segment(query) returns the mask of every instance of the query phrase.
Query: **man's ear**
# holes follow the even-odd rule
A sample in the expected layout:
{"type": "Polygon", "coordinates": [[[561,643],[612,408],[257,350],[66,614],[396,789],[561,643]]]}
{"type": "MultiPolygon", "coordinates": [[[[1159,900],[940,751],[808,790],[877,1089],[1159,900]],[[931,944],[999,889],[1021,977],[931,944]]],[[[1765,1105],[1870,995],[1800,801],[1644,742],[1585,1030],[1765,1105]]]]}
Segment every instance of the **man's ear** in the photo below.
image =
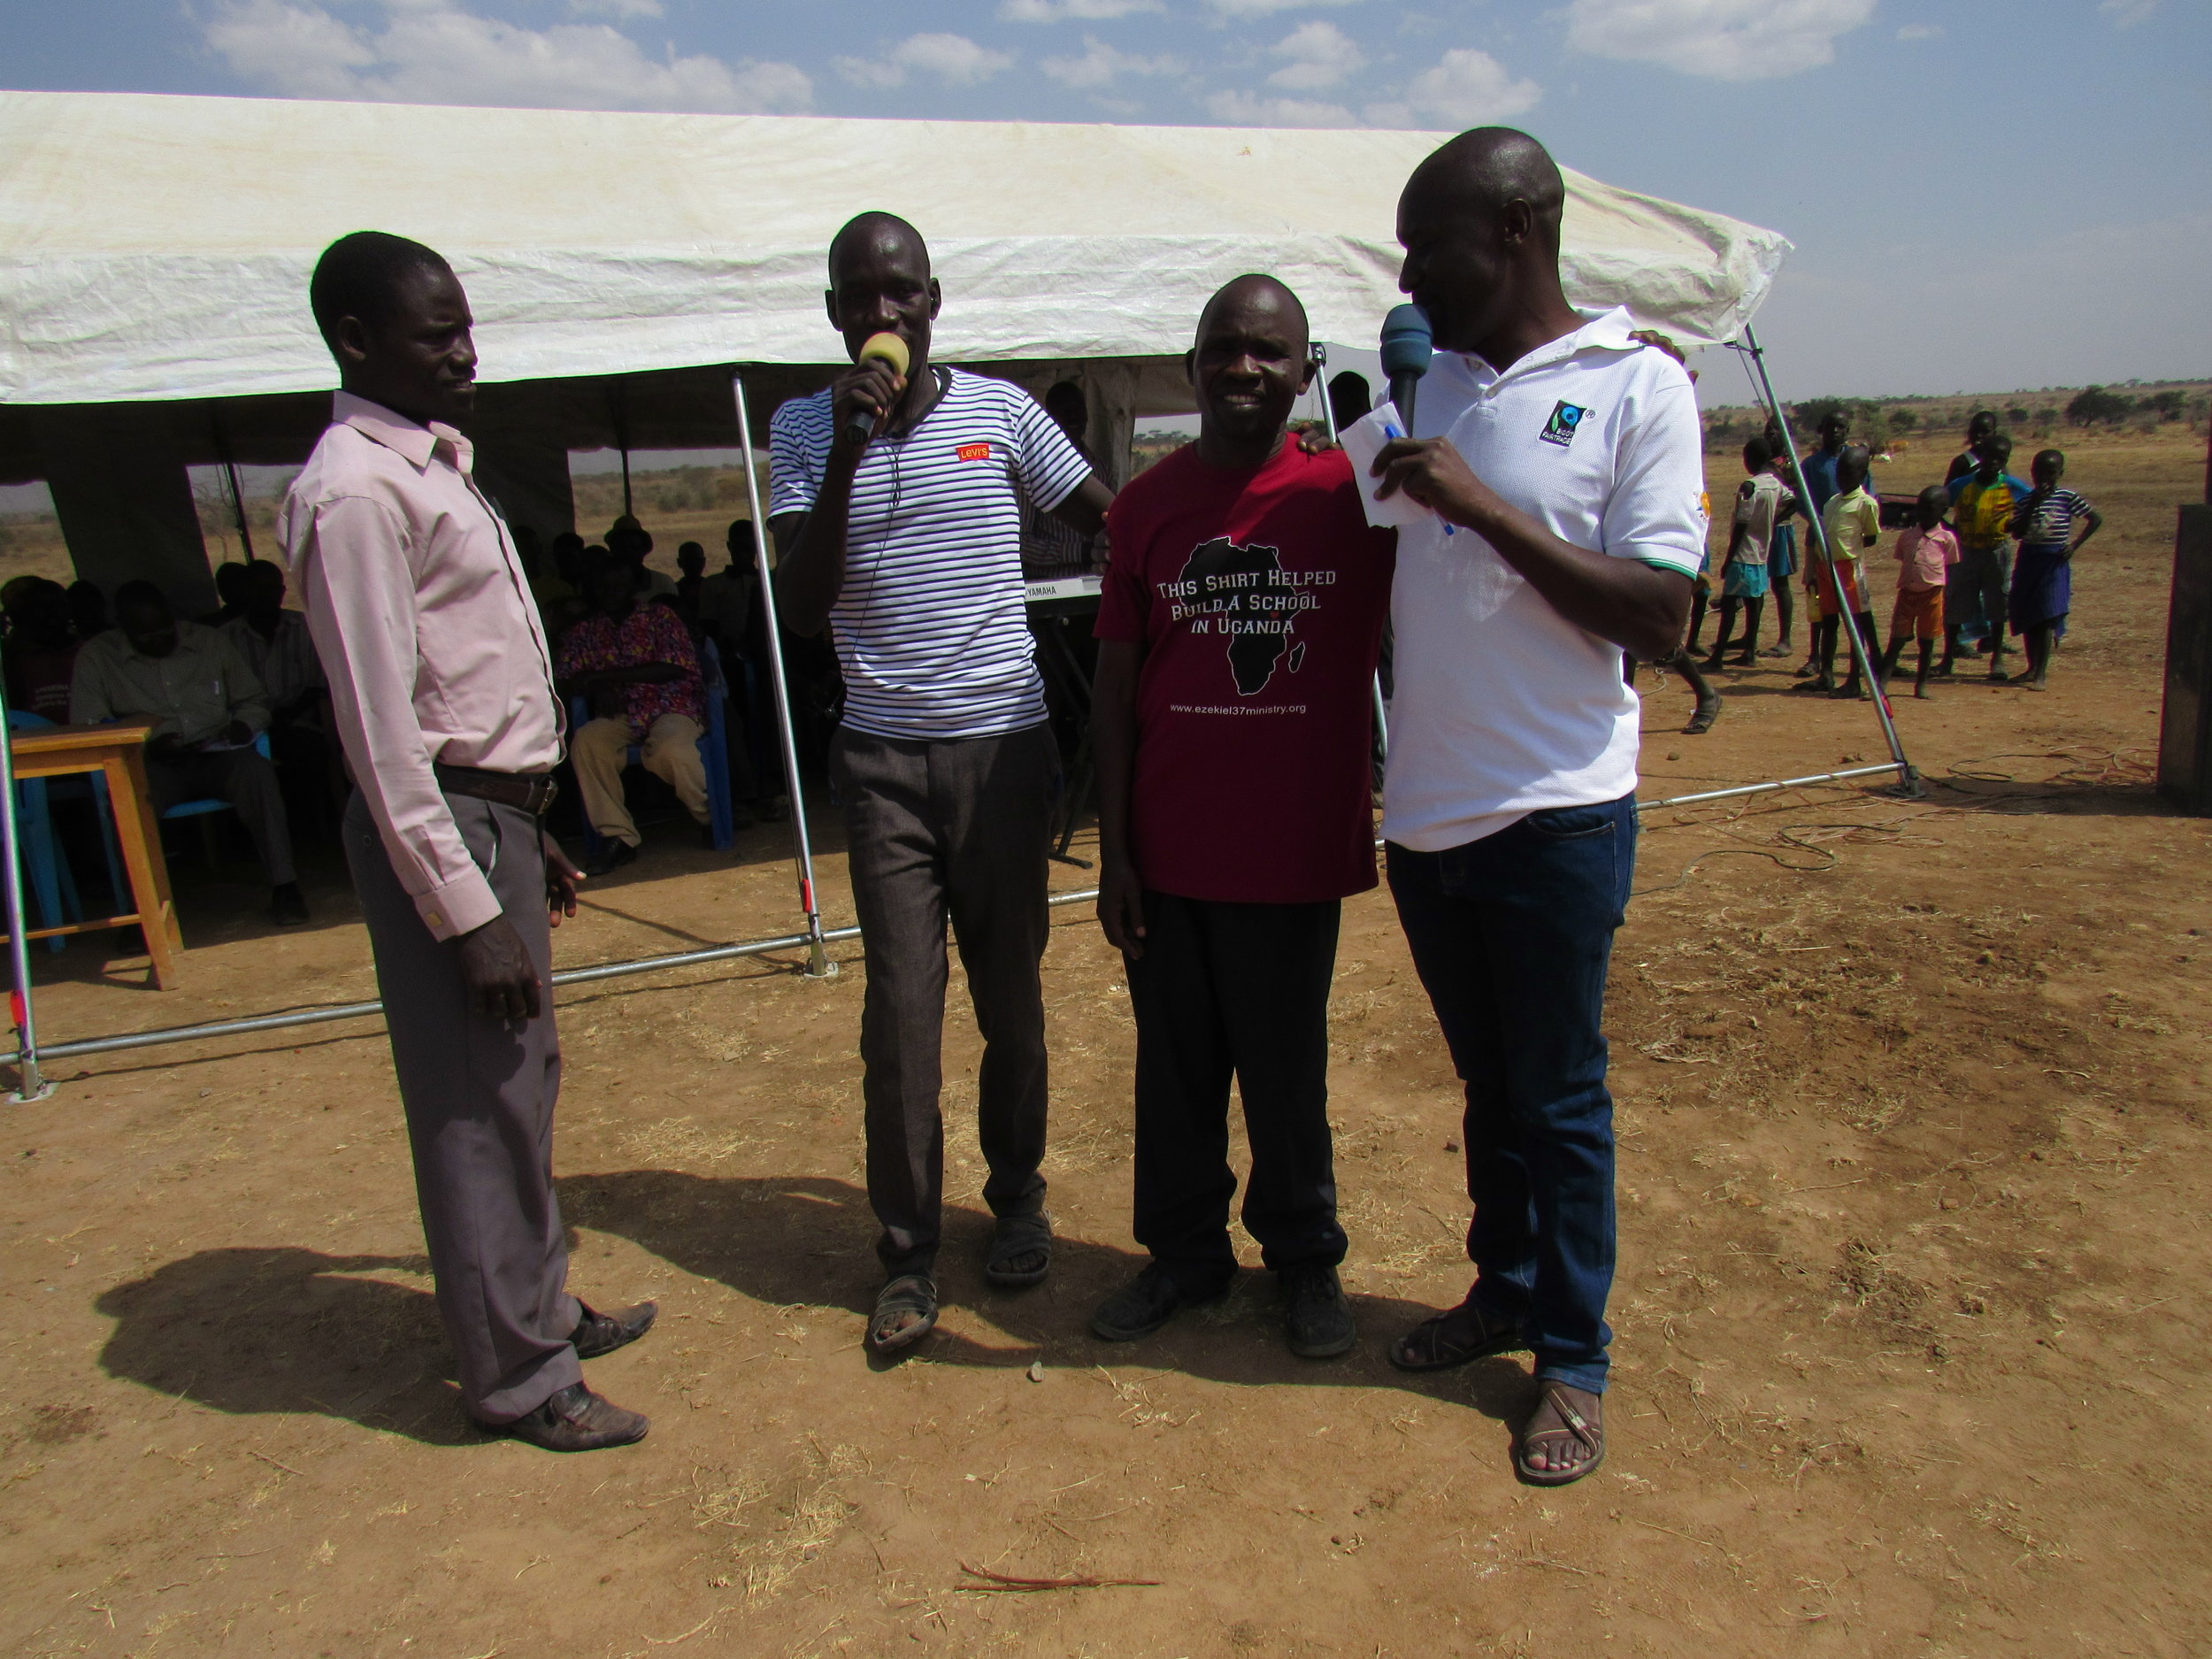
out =
{"type": "Polygon", "coordinates": [[[928,288],[930,298],[930,316],[933,322],[937,319],[941,311],[942,303],[942,294],[939,280],[933,276],[929,280],[928,288]]]}
{"type": "Polygon", "coordinates": [[[1509,245],[1529,241],[1535,232],[1536,217],[1533,208],[1525,199],[1516,197],[1507,202],[1498,214],[1502,240],[1509,245]]]}
{"type": "Polygon", "coordinates": [[[357,317],[345,314],[337,319],[332,331],[331,344],[334,354],[343,367],[359,367],[366,362],[371,352],[368,330],[357,317]]]}
{"type": "Polygon", "coordinates": [[[824,296],[826,315],[830,324],[841,334],[842,328],[839,314],[835,290],[825,289],[824,296]]]}
{"type": "Polygon", "coordinates": [[[1310,354],[1304,360],[1297,390],[1302,395],[1310,388],[1314,381],[1318,365],[1310,354]]]}
{"type": "Polygon", "coordinates": [[[1186,380],[1195,388],[1194,365],[1194,348],[1187,350],[1183,355],[1183,365],[1186,380]]]}

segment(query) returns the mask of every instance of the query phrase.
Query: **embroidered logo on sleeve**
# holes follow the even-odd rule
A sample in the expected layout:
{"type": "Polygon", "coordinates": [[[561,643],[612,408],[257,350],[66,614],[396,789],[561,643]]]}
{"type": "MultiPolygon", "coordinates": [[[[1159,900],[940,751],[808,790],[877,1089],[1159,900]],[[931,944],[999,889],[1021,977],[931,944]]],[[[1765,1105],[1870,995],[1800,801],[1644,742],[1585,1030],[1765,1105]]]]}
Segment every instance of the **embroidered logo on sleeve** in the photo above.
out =
{"type": "Polygon", "coordinates": [[[993,446],[987,441],[963,444],[957,447],[956,453],[956,458],[963,462],[982,461],[990,459],[993,452],[993,446]]]}
{"type": "Polygon", "coordinates": [[[1540,437],[1545,442],[1565,447],[1571,444],[1580,424],[1589,411],[1586,408],[1562,401],[1557,403],[1540,437]]]}

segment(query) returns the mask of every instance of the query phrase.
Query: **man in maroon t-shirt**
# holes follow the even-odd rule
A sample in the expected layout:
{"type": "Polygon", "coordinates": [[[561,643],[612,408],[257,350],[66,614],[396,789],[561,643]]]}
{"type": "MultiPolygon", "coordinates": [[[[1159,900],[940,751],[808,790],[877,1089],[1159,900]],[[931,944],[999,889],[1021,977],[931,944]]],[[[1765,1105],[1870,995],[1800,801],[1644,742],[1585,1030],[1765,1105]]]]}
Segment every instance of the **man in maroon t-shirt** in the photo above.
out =
{"type": "Polygon", "coordinates": [[[1336,1271],[1347,1245],[1338,1223],[1326,1099],[1326,1013],[1342,897],[1376,886],[1369,764],[1372,682],[1394,557],[1394,532],[1370,529],[1348,458],[1339,450],[1308,455],[1285,432],[1291,407],[1311,377],[1306,316],[1297,297],[1271,277],[1242,276],[1218,291],[1200,319],[1189,369],[1200,407],[1201,436],[1133,480],[1108,512],[1111,559],[1099,616],[1093,736],[1098,765],[1102,872],[1098,910],[1108,941],[1125,952],[1136,1025],[1134,1233],[1154,1260],[1094,1312],[1091,1330],[1104,1340],[1132,1340],[1160,1327],[1182,1306],[1219,1298],[1238,1271],[1226,1225],[1236,1180],[1226,1162],[1228,1087],[1233,1073],[1241,1094],[1253,1164],[1241,1217],[1282,1286],[1289,1346],[1308,1358],[1343,1354],[1356,1333],[1336,1271]]]}

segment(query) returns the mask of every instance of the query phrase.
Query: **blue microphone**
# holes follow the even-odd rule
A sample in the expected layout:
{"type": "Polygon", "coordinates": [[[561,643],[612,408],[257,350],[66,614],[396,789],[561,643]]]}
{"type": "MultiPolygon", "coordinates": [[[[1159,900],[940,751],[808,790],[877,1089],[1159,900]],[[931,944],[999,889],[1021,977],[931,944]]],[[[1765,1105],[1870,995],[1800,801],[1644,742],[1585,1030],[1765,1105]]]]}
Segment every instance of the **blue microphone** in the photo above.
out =
{"type": "Polygon", "coordinates": [[[1406,303],[1389,311],[1381,328],[1380,354],[1382,366],[1388,379],[1391,398],[1410,436],[1413,425],[1416,394],[1420,379],[1427,372],[1433,352],[1432,326],[1421,306],[1406,303]]]}

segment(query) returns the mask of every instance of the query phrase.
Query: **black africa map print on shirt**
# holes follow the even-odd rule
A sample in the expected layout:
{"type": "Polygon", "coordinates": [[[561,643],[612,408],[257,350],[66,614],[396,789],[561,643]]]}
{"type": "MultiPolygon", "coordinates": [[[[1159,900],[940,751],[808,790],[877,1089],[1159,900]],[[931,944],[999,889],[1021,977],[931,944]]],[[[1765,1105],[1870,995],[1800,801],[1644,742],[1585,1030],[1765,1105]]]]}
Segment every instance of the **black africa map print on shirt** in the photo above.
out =
{"type": "Polygon", "coordinates": [[[1279,665],[1294,674],[1302,666],[1306,646],[1292,637],[1297,614],[1317,608],[1319,600],[1310,588],[1335,583],[1335,571],[1284,572],[1278,549],[1257,544],[1240,546],[1223,536],[1194,548],[1177,581],[1160,584],[1162,595],[1170,603],[1171,621],[1187,623],[1192,634],[1220,634],[1239,696],[1254,697],[1267,687],[1279,665]]]}

